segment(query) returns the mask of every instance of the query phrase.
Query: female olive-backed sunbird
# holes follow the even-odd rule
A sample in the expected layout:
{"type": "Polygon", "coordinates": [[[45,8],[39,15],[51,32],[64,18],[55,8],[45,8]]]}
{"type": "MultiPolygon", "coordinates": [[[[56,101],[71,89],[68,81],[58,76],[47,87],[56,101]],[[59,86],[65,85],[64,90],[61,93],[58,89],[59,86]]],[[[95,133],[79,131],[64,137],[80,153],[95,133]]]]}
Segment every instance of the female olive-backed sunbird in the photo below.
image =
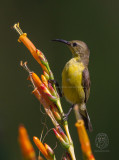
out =
{"type": "MultiPolygon", "coordinates": [[[[86,104],[87,101],[89,97],[90,91],[90,78],[88,68],[89,58],[90,52],[87,46],[84,42],[77,40],[68,41],[60,39],[56,39],[52,41],[56,41],[64,43],[68,46],[72,53],[73,57],[72,59],[67,62],[63,70],[62,75],[62,90],[64,95],[68,102],[69,101],[72,105],[72,109],[75,104],[78,104],[79,108],[79,111],[82,118],[85,122],[85,126],[90,130],[88,131],[92,131],[92,127],[89,116],[87,111],[86,104]]],[[[69,112],[68,113],[69,115],[69,112]]]]}

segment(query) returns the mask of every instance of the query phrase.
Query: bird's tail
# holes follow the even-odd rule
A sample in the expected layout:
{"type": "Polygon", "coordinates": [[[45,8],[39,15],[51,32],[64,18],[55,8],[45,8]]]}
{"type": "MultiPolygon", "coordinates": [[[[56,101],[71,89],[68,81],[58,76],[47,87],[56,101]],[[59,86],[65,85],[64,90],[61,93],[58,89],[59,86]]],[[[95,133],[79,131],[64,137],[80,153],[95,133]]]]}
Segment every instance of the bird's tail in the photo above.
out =
{"type": "Polygon", "coordinates": [[[86,129],[88,129],[91,133],[93,129],[92,126],[89,115],[88,114],[88,110],[87,112],[86,106],[81,107],[83,106],[79,107],[79,111],[82,118],[84,120],[86,129]]]}

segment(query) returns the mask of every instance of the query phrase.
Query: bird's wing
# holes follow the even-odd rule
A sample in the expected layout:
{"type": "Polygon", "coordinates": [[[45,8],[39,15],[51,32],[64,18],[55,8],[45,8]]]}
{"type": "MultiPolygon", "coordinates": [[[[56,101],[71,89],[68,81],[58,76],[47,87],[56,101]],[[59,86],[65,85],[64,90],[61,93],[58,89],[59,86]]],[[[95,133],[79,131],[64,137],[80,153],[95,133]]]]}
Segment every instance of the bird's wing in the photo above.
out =
{"type": "Polygon", "coordinates": [[[82,77],[82,85],[84,89],[85,95],[85,104],[87,102],[90,92],[90,77],[89,72],[87,67],[83,70],[82,77]]]}

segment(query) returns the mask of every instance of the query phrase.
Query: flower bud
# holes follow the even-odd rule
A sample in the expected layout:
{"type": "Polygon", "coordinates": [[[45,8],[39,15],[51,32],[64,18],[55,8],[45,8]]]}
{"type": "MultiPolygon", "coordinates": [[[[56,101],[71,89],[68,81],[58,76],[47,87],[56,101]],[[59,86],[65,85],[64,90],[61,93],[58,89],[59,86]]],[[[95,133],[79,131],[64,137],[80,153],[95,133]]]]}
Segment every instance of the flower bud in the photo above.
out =
{"type": "Polygon", "coordinates": [[[46,159],[49,159],[49,155],[45,147],[42,143],[38,138],[34,136],[33,139],[34,142],[40,151],[44,156],[46,159]]]}
{"type": "Polygon", "coordinates": [[[69,141],[66,135],[60,126],[57,126],[56,129],[58,132],[62,137],[65,141],[67,143],[69,143],[69,141]]]}
{"type": "Polygon", "coordinates": [[[41,75],[41,79],[44,85],[48,88],[48,81],[44,75],[41,75]]]}
{"type": "Polygon", "coordinates": [[[48,153],[51,157],[53,160],[57,159],[55,157],[55,156],[54,152],[51,148],[50,146],[45,143],[44,145],[48,153]]]}
{"type": "Polygon", "coordinates": [[[51,93],[54,97],[57,97],[57,93],[56,92],[52,86],[50,82],[48,85],[48,87],[51,93]]]}
{"type": "Polygon", "coordinates": [[[54,127],[53,130],[55,134],[55,135],[60,142],[62,146],[66,149],[67,149],[71,146],[69,144],[65,142],[65,141],[62,137],[57,131],[54,127]]]}
{"type": "Polygon", "coordinates": [[[43,73],[47,80],[49,80],[49,74],[48,76],[47,72],[43,71],[43,73]]]}
{"type": "Polygon", "coordinates": [[[61,122],[62,118],[61,113],[60,115],[59,111],[55,105],[52,105],[50,106],[53,113],[55,117],[58,122],[61,122]]]}

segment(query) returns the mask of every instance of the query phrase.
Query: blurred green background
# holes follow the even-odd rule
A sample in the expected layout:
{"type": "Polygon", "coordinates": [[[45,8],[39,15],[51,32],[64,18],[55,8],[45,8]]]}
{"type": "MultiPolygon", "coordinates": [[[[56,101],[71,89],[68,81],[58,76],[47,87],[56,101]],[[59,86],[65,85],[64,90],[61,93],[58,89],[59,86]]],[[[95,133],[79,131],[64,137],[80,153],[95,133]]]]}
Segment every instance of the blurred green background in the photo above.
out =
{"type": "MultiPolygon", "coordinates": [[[[24,32],[28,33],[28,36],[36,46],[38,48],[42,50],[49,62],[56,79],[61,86],[61,72],[66,62],[71,58],[71,54],[67,47],[59,43],[51,42],[52,39],[59,38],[69,40],[78,39],[87,43],[91,51],[89,68],[91,77],[91,94],[87,105],[93,126],[94,130],[92,133],[89,133],[93,152],[97,160],[118,159],[117,145],[119,128],[118,123],[119,104],[118,97],[118,90],[119,74],[118,69],[119,61],[118,63],[119,55],[119,1],[104,0],[94,0],[86,1],[76,0],[54,1],[56,0],[49,1],[44,0],[24,1],[11,0],[9,1],[1,1],[0,6],[0,53],[0,73],[1,77],[0,79],[1,83],[0,100],[0,160],[20,160],[22,159],[17,139],[18,133],[18,127],[21,123],[25,125],[27,129],[32,142],[32,136],[40,136],[43,126],[41,123],[42,115],[40,111],[40,105],[36,98],[31,94],[32,88],[28,86],[30,83],[26,80],[28,75],[19,65],[20,60],[27,61],[30,68],[39,75],[42,73],[40,66],[32,57],[27,49],[21,44],[17,42],[18,36],[12,28],[13,24],[19,21],[20,25],[24,32]],[[109,139],[109,144],[107,148],[99,152],[95,142],[96,135],[99,133],[106,133],[109,139]]],[[[74,127],[75,119],[72,111],[69,120],[70,131],[74,142],[77,159],[82,159],[78,138],[75,126],[74,127]]],[[[51,131],[45,140],[54,149],[57,140],[51,131]]],[[[57,159],[62,155],[62,149],[59,144],[55,151],[56,155],[59,155],[57,159]]],[[[66,113],[70,104],[68,104],[63,98],[62,102],[66,113]]],[[[49,129],[53,127],[49,119],[47,122],[49,129]]],[[[36,150],[38,155],[38,149],[34,146],[36,150]]]]}

